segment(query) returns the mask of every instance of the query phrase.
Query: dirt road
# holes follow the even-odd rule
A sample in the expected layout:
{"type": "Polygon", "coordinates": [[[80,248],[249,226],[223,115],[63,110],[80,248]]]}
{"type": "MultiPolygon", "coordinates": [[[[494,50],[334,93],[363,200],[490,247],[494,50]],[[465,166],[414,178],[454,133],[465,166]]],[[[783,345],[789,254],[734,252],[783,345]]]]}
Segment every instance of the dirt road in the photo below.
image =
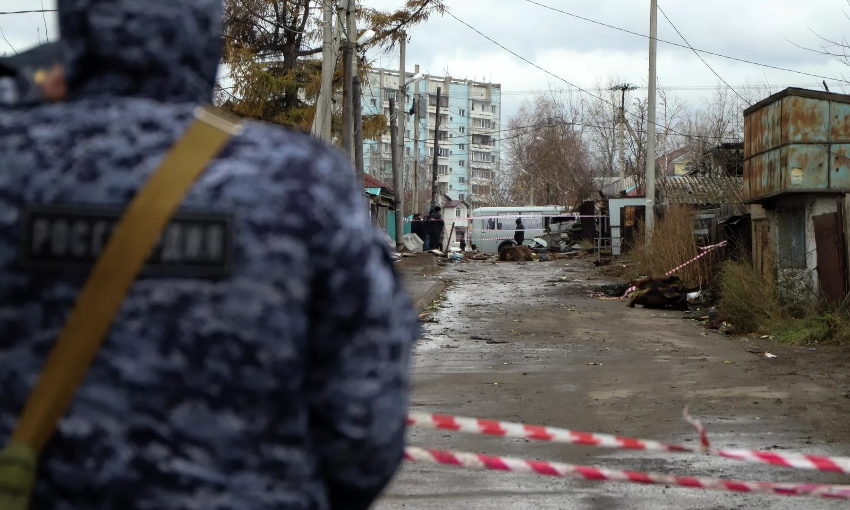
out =
{"type": "MultiPolygon", "coordinates": [[[[587,294],[604,281],[586,260],[523,264],[482,262],[450,265],[443,274],[452,281],[443,306],[435,312],[416,351],[411,410],[515,421],[694,444],[696,436],[680,415],[686,403],[708,428],[713,446],[850,456],[850,401],[847,397],[847,349],[793,349],[733,339],[703,330],[696,322],[681,319],[681,312],[628,309],[622,302],[597,300],[587,294]],[[779,357],[765,359],[765,348],[779,357]]],[[[589,482],[507,473],[470,471],[449,467],[407,463],[376,509],[410,509],[818,509],[847,508],[847,502],[721,493],[686,489],[589,482]]],[[[625,452],[411,429],[408,444],[621,469],[749,480],[850,483],[847,477],[781,469],[703,456],[625,452]]]]}

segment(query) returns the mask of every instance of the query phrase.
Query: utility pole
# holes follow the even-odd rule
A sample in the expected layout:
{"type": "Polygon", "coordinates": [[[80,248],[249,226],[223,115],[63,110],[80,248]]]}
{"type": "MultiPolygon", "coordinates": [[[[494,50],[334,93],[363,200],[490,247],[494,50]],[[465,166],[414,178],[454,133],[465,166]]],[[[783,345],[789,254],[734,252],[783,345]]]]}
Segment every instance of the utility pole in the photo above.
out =
{"type": "Polygon", "coordinates": [[[395,232],[396,250],[401,251],[404,246],[403,239],[403,220],[404,216],[403,207],[403,190],[400,186],[402,182],[402,174],[398,164],[400,158],[397,153],[399,149],[397,142],[397,120],[399,113],[397,109],[395,100],[391,98],[389,101],[390,117],[391,145],[391,150],[393,177],[393,185],[395,193],[395,232]]]}
{"type": "Polygon", "coordinates": [[[361,103],[362,92],[361,83],[359,77],[355,75],[352,81],[352,89],[354,105],[353,111],[354,129],[354,161],[357,190],[364,190],[364,171],[363,138],[361,112],[362,108],[360,107],[361,103]]]}
{"type": "Polygon", "coordinates": [[[334,8],[332,0],[323,0],[323,40],[322,63],[322,82],[311,132],[313,136],[327,143],[331,143],[331,123],[332,115],[331,102],[333,84],[332,82],[336,61],[334,57],[334,8]]]}
{"type": "Polygon", "coordinates": [[[397,118],[397,123],[398,135],[397,133],[398,145],[397,164],[399,168],[399,174],[401,177],[398,183],[397,193],[403,195],[405,190],[404,183],[404,155],[406,126],[405,109],[407,89],[406,82],[406,64],[405,60],[406,52],[406,33],[402,31],[400,34],[399,80],[397,118]]]}
{"type": "Polygon", "coordinates": [[[620,191],[626,191],[625,161],[625,148],[624,144],[625,136],[626,119],[625,114],[625,92],[637,88],[629,84],[623,84],[611,88],[610,90],[621,90],[621,105],[618,114],[619,136],[619,146],[620,164],[619,171],[620,191]]]}
{"type": "Polygon", "coordinates": [[[432,180],[431,203],[432,208],[438,204],[437,199],[439,191],[438,184],[438,164],[439,142],[440,115],[441,93],[441,87],[437,87],[436,95],[436,99],[434,147],[434,151],[432,165],[432,180]]]}
{"type": "Polygon", "coordinates": [[[353,113],[354,107],[352,89],[353,77],[356,73],[354,65],[354,49],[356,37],[355,0],[344,0],[345,15],[346,23],[346,40],[343,50],[343,132],[342,149],[352,157],[354,156],[353,146],[354,124],[353,113]]]}
{"type": "MultiPolygon", "coordinates": [[[[413,194],[412,209],[414,214],[419,212],[419,199],[418,195],[419,187],[418,179],[419,165],[419,159],[420,155],[419,150],[420,109],[420,96],[418,92],[418,84],[416,84],[417,90],[413,98],[414,124],[413,128],[414,144],[413,150],[414,164],[414,175],[413,194]]],[[[415,65],[415,73],[419,74],[419,65],[415,65]]]]}
{"type": "Polygon", "coordinates": [[[657,43],[657,0],[650,0],[651,4],[650,25],[649,60],[649,79],[648,102],[646,181],[645,187],[646,191],[646,202],[645,221],[647,242],[651,242],[655,221],[655,178],[656,124],[656,85],[657,73],[656,69],[657,43]]]}

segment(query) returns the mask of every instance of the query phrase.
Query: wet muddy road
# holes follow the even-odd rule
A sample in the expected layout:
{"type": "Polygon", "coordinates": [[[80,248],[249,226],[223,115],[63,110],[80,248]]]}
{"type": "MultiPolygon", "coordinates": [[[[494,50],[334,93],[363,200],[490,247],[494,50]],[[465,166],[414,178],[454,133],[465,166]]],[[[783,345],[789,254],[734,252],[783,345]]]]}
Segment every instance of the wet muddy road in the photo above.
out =
{"type": "MultiPolygon", "coordinates": [[[[685,404],[708,428],[713,446],[836,455],[850,455],[848,403],[845,394],[809,373],[804,356],[827,356],[804,349],[772,349],[780,358],[766,359],[760,347],[704,331],[697,323],[681,319],[682,313],[626,308],[622,302],[593,299],[587,293],[604,282],[586,260],[520,264],[483,262],[450,265],[443,275],[452,281],[447,297],[428,324],[415,353],[411,410],[541,424],[690,444],[698,442],[695,433],[680,417],[685,404]]],[[[844,502],[582,481],[498,472],[478,472],[443,466],[407,463],[376,508],[380,510],[397,509],[817,509],[848,508],[844,502]]],[[[632,470],[750,480],[849,483],[850,477],[789,470],[696,455],[670,455],[606,450],[416,429],[409,430],[410,445],[632,470]]]]}

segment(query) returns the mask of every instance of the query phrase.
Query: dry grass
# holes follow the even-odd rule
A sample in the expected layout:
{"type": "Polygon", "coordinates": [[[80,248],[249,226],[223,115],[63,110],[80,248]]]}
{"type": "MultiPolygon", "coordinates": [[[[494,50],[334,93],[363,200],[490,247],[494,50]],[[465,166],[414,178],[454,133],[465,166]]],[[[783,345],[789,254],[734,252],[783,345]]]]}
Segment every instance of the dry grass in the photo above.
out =
{"type": "Polygon", "coordinates": [[[783,302],[780,298],[781,293],[774,280],[757,274],[745,257],[737,260],[728,260],[721,265],[718,280],[721,297],[718,307],[732,317],[731,321],[738,333],[760,333],[773,335],[777,343],[794,346],[850,343],[850,317],[847,313],[839,314],[835,312],[835,304],[822,301],[801,306],[798,302],[783,302]]]}
{"type": "Polygon", "coordinates": [[[730,315],[736,330],[741,333],[767,332],[782,323],[786,322],[788,318],[787,312],[780,304],[776,287],[774,282],[757,274],[747,260],[728,260],[721,265],[718,280],[718,284],[721,295],[719,307],[722,311],[730,315]]]}
{"type": "MultiPolygon", "coordinates": [[[[695,221],[695,210],[686,207],[674,206],[669,208],[656,224],[652,242],[647,244],[643,235],[638,233],[630,255],[636,260],[636,268],[640,274],[648,276],[659,276],[700,254],[694,233],[695,221]]],[[[714,274],[717,258],[716,254],[709,254],[675,272],[688,287],[696,287],[710,282],[714,274]]],[[[643,231],[643,225],[639,225],[639,230],[643,231]]]]}

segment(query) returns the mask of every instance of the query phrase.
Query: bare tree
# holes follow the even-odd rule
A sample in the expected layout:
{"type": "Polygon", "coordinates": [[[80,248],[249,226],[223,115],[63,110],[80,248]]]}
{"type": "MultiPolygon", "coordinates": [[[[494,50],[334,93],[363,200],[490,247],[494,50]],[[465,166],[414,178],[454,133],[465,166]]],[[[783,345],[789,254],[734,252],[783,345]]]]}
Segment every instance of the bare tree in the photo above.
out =
{"type": "Polygon", "coordinates": [[[511,188],[512,192],[511,201],[515,203],[545,204],[577,205],[582,201],[595,195],[596,186],[593,179],[590,156],[583,138],[580,105],[561,95],[550,93],[523,104],[517,114],[508,120],[508,136],[505,141],[507,162],[510,168],[511,188]]]}

